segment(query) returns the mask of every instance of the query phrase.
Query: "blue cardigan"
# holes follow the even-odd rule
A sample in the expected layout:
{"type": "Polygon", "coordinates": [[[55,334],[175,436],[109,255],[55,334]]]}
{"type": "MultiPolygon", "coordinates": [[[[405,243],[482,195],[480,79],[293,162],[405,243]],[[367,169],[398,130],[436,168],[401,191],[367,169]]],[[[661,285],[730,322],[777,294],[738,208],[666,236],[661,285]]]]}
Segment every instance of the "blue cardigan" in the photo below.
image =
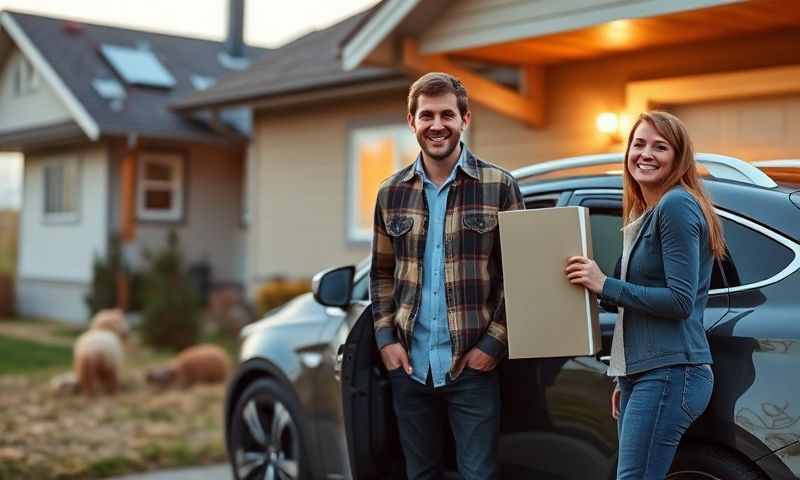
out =
{"type": "Polygon", "coordinates": [[[627,374],[633,374],[669,365],[713,363],[703,325],[703,314],[707,301],[713,262],[713,257],[709,244],[708,227],[700,206],[690,193],[678,186],[667,192],[648,215],[630,254],[626,282],[609,276],[604,283],[601,298],[606,302],[624,307],[624,346],[627,374]]]}

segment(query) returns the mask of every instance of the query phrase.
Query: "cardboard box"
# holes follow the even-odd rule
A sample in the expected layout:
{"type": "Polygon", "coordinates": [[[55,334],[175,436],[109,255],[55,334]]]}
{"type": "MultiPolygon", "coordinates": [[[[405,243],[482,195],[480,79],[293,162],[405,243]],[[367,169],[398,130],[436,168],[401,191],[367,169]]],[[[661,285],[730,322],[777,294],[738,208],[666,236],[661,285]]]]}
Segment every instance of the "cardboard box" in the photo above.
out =
{"type": "Polygon", "coordinates": [[[591,231],[588,208],[583,207],[559,207],[555,208],[499,212],[499,220],[510,358],[540,358],[595,355],[601,349],[601,341],[596,297],[583,287],[572,285],[563,271],[570,256],[582,255],[592,259],[591,231]]]}

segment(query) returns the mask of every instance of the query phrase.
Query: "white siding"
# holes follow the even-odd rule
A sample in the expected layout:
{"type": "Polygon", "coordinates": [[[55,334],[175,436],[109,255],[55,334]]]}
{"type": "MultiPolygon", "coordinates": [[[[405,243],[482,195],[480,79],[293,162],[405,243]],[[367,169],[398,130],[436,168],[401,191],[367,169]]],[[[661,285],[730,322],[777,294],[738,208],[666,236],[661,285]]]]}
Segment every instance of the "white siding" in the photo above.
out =
{"type": "Polygon", "coordinates": [[[64,104],[46,84],[44,79],[39,75],[38,83],[38,89],[34,92],[17,96],[14,91],[14,72],[24,58],[19,50],[14,50],[3,65],[0,74],[0,132],[29,128],[69,121],[72,117],[64,104]]]}
{"type": "Polygon", "coordinates": [[[424,53],[438,53],[494,44],[582,28],[624,18],[633,18],[658,15],[729,3],[733,0],[495,0],[464,0],[453,4],[439,18],[426,28],[420,39],[420,50],[424,53]]]}
{"type": "Polygon", "coordinates": [[[104,255],[106,250],[108,211],[107,193],[108,177],[108,167],[106,150],[101,144],[88,147],[56,151],[51,153],[30,155],[25,158],[23,181],[23,203],[21,219],[20,255],[18,269],[20,277],[44,280],[86,282],[91,281],[91,265],[94,254],[104,255]],[[47,162],[76,156],[79,160],[80,175],[78,221],[60,224],[46,221],[44,215],[44,190],[43,167],[47,162]]]}
{"type": "Polygon", "coordinates": [[[19,278],[16,287],[16,309],[20,314],[30,318],[47,318],[65,321],[84,326],[88,321],[89,313],[84,300],[89,288],[88,284],[76,282],[65,282],[41,280],[34,280],[19,278]]]}
{"type": "Polygon", "coordinates": [[[85,319],[89,314],[83,302],[87,284],[91,281],[93,255],[105,255],[107,243],[108,201],[108,166],[106,150],[102,144],[29,155],[25,157],[23,180],[23,200],[21,213],[18,270],[18,307],[22,315],[41,316],[77,321],[85,319]],[[71,157],[79,159],[80,170],[78,221],[53,224],[44,218],[44,166],[49,162],[71,157]]]}

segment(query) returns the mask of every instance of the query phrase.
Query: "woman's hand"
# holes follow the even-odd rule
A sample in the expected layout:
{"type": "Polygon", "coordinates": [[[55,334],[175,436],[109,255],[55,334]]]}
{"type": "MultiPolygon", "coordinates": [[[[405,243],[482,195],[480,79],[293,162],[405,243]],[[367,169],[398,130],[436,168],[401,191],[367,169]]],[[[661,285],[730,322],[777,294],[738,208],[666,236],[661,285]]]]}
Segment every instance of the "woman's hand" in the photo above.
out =
{"type": "Polygon", "coordinates": [[[611,414],[614,419],[617,420],[619,419],[620,409],[620,390],[618,386],[616,386],[612,394],[611,399],[611,414]]]}
{"type": "Polygon", "coordinates": [[[570,283],[583,286],[591,292],[595,294],[601,294],[606,277],[602,272],[594,261],[582,256],[575,256],[568,259],[565,273],[570,283]]]}

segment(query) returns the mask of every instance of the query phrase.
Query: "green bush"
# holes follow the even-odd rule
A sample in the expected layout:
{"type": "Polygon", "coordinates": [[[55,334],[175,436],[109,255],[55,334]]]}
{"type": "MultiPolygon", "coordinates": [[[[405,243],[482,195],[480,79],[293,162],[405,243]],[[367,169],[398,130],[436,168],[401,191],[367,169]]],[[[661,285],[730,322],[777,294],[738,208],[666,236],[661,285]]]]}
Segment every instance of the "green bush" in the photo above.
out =
{"type": "Polygon", "coordinates": [[[121,243],[119,237],[115,235],[110,239],[108,255],[105,258],[95,255],[93,263],[93,274],[90,290],[85,297],[86,304],[90,311],[91,316],[103,309],[114,308],[118,305],[118,298],[117,283],[118,275],[127,271],[123,261],[121,249],[121,243]]]}
{"type": "Polygon", "coordinates": [[[148,251],[144,254],[149,261],[149,270],[143,274],[142,299],[143,318],[141,328],[142,337],[145,343],[158,348],[180,349],[195,343],[200,332],[198,301],[190,283],[179,248],[177,234],[172,230],[169,234],[166,248],[154,254],[148,251]]]}

